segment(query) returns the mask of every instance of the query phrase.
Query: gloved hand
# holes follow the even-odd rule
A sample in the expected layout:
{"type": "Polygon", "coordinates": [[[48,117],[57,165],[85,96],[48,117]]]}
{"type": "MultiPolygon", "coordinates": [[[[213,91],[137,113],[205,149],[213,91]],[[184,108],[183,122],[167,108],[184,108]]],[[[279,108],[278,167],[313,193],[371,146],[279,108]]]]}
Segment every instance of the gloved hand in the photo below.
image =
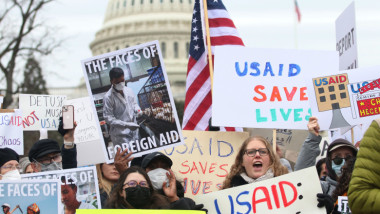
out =
{"type": "Polygon", "coordinates": [[[334,207],[334,202],[331,196],[327,194],[319,193],[317,195],[318,198],[317,199],[319,203],[318,202],[317,207],[325,207],[326,209],[326,213],[331,213],[334,207]]]}

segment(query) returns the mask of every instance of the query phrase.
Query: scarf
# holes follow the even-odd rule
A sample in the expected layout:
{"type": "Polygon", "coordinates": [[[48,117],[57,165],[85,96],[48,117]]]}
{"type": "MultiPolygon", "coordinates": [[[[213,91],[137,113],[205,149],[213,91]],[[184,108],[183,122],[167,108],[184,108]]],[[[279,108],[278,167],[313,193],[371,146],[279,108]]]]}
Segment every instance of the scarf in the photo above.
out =
{"type": "Polygon", "coordinates": [[[272,178],[274,177],[274,174],[271,168],[269,169],[268,169],[266,173],[258,178],[256,179],[254,179],[250,177],[244,172],[239,175],[246,181],[246,182],[251,183],[257,182],[272,178]]]}

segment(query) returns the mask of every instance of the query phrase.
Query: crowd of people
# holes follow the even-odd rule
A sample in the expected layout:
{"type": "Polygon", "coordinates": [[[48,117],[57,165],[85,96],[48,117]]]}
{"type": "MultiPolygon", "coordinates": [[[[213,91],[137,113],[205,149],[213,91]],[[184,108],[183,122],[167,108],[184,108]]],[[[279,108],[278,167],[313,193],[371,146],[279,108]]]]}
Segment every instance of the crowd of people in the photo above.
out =
{"type": "MultiPolygon", "coordinates": [[[[309,134],[302,146],[293,171],[315,166],[319,176],[322,192],[317,194],[316,203],[318,207],[324,207],[327,213],[345,213],[338,211],[338,196],[348,196],[350,207],[353,213],[380,213],[380,203],[378,203],[380,195],[380,165],[380,119],[373,122],[362,139],[359,150],[350,142],[344,139],[335,139],[328,147],[326,157],[316,163],[316,159],[320,152],[321,137],[317,118],[311,117],[308,124],[309,134]]],[[[156,152],[134,159],[131,151],[118,149],[113,164],[104,163],[96,165],[102,209],[161,209],[202,210],[207,211],[202,204],[196,204],[192,199],[185,197],[183,186],[172,170],[173,162],[169,157],[162,153],[156,152]]],[[[74,168],[77,168],[76,147],[74,140],[75,126],[72,130],[59,130],[64,137],[64,143],[61,148],[56,141],[49,139],[42,139],[34,143],[27,157],[21,158],[14,150],[7,148],[0,148],[0,180],[17,180],[21,179],[20,173],[31,173],[74,168]]],[[[237,152],[235,160],[221,188],[227,189],[268,179],[290,173],[293,169],[283,162],[278,151],[274,151],[272,146],[264,137],[254,136],[245,140],[237,152]]],[[[77,209],[96,209],[95,205],[76,200],[77,186],[62,175],[61,198],[64,208],[63,213],[75,213],[77,209]]],[[[3,203],[2,208],[5,214],[12,213],[20,206],[16,205],[12,210],[9,204],[3,203]]],[[[28,213],[40,213],[38,204],[31,204],[28,208],[28,213]]]]}

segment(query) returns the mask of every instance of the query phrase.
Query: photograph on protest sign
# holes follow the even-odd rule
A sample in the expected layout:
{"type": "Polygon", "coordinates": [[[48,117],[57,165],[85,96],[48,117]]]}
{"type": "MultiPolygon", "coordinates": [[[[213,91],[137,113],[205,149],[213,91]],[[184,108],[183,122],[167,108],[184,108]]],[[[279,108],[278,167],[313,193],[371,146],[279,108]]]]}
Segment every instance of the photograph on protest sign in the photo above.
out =
{"type": "Polygon", "coordinates": [[[139,156],[169,147],[177,146],[183,143],[181,130],[177,114],[165,69],[158,41],[154,41],[82,60],[82,67],[86,81],[88,91],[93,102],[93,111],[96,118],[101,129],[101,135],[104,142],[104,148],[107,162],[112,162],[118,148],[124,149],[128,149],[134,153],[134,156],[139,156]]]}
{"type": "Polygon", "coordinates": [[[22,126],[25,131],[38,131],[41,129],[54,130],[58,130],[59,123],[59,119],[62,115],[62,109],[63,103],[67,96],[61,95],[52,95],[30,94],[19,94],[19,108],[22,110],[23,114],[22,126]]]}
{"type": "Polygon", "coordinates": [[[4,181],[0,181],[0,205],[2,205],[2,211],[5,213],[19,214],[28,213],[59,213],[60,207],[61,193],[61,186],[59,180],[55,179],[41,179],[37,180],[26,180],[4,181]]]}
{"type": "Polygon", "coordinates": [[[74,141],[76,145],[77,149],[77,156],[78,166],[84,166],[94,164],[102,163],[106,162],[104,155],[103,148],[103,142],[99,126],[97,125],[97,121],[92,111],[91,101],[89,97],[80,98],[69,100],[65,100],[64,105],[73,105],[74,109],[74,119],[77,124],[74,134],[74,141]]]}
{"type": "Polygon", "coordinates": [[[288,129],[290,126],[293,129],[302,129],[306,130],[308,121],[311,116],[311,112],[306,84],[306,80],[307,74],[325,73],[326,69],[338,70],[338,53],[335,51],[318,51],[274,49],[264,49],[240,47],[231,47],[223,46],[215,48],[215,64],[213,92],[212,119],[212,125],[217,126],[288,129]]]}
{"type": "Polygon", "coordinates": [[[269,214],[286,213],[326,213],[325,207],[317,207],[318,202],[317,197],[317,193],[321,193],[322,191],[315,166],[262,181],[222,190],[207,194],[196,196],[194,199],[197,204],[204,204],[204,208],[208,209],[208,213],[222,213],[226,211],[234,210],[234,213],[265,213],[269,214]]]}
{"type": "Polygon", "coordinates": [[[358,68],[357,40],[356,34],[355,7],[355,2],[353,1],[342,13],[336,20],[335,24],[336,36],[336,49],[339,53],[339,70],[343,70],[354,69],[358,68]]]}
{"type": "Polygon", "coordinates": [[[372,120],[380,116],[380,76],[379,74],[380,66],[373,67],[356,69],[341,71],[330,70],[330,75],[324,76],[314,76],[310,78],[308,82],[310,102],[312,107],[313,116],[318,117],[318,121],[322,130],[335,129],[345,127],[350,127],[354,125],[371,123],[372,120]]]}
{"type": "Polygon", "coordinates": [[[20,155],[24,155],[24,142],[23,135],[22,116],[22,112],[20,109],[16,109],[12,110],[6,109],[8,110],[0,110],[0,148],[10,148],[20,155]]]}
{"type": "Polygon", "coordinates": [[[183,133],[185,144],[175,147],[163,150],[161,152],[169,157],[173,161],[173,165],[171,168],[176,175],[176,179],[183,182],[185,197],[193,198],[198,195],[209,193],[215,191],[220,190],[223,182],[228,174],[237,154],[236,153],[242,144],[250,135],[246,132],[220,132],[198,131],[188,131],[184,130],[183,133]]]}
{"type": "Polygon", "coordinates": [[[60,204],[62,209],[57,213],[64,214],[66,209],[69,211],[73,209],[101,209],[100,198],[97,175],[95,166],[90,167],[85,167],[69,169],[43,172],[28,174],[22,174],[22,179],[36,180],[45,179],[59,179],[61,192],[60,193],[61,199],[60,204]]]}

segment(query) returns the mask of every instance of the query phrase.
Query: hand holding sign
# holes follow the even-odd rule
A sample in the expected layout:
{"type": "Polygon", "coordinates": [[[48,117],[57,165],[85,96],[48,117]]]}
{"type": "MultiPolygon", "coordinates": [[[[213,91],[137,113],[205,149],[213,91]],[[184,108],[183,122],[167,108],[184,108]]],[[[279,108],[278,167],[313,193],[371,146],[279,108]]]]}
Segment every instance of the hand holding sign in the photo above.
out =
{"type": "Polygon", "coordinates": [[[310,117],[309,119],[309,123],[307,125],[309,132],[315,135],[315,136],[319,136],[319,132],[320,128],[318,123],[318,119],[315,117],[310,117]]]}

